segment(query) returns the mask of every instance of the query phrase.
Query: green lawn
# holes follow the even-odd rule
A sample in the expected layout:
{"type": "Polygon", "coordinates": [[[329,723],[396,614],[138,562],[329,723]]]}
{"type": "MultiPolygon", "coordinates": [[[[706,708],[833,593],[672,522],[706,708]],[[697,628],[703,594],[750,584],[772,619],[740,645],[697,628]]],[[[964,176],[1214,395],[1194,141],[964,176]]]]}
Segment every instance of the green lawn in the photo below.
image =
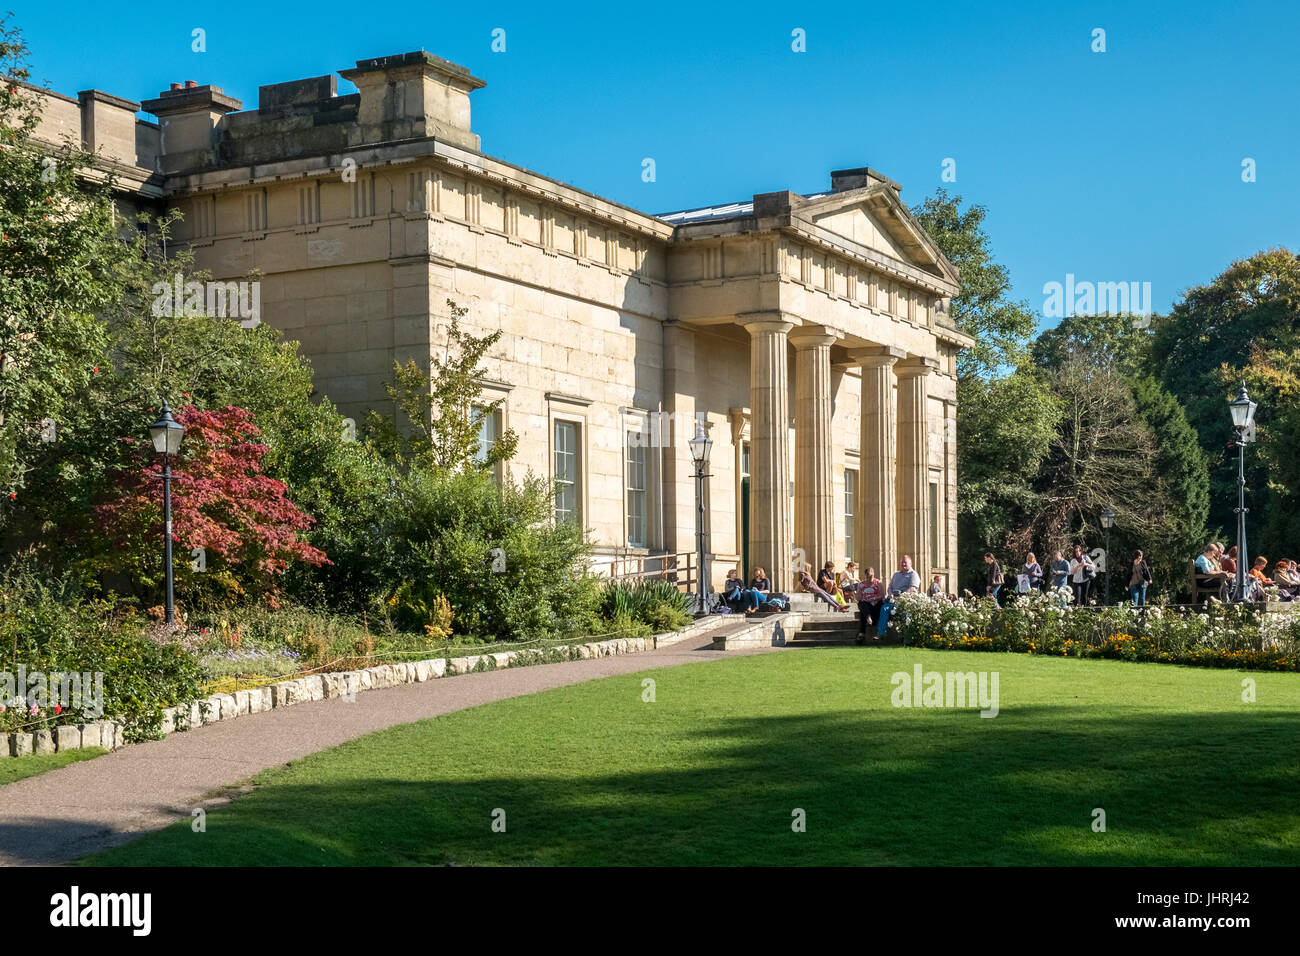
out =
{"type": "Polygon", "coordinates": [[[976,653],[848,648],[784,652],[609,678],[393,728],[257,776],[255,791],[208,815],[206,833],[193,833],[187,822],[91,859],[114,865],[274,864],[385,865],[437,864],[644,865],[759,864],[1300,865],[1300,675],[976,653]],[[997,670],[1002,713],[986,720],[974,710],[894,708],[890,676],[919,662],[929,671],[997,670]],[[1093,808],[1105,809],[1107,833],[1092,832],[1093,808]],[[1242,702],[1242,679],[1255,680],[1257,703],[1242,702]],[[642,702],[642,679],[655,679],[656,702],[642,702]],[[806,832],[791,831],[794,809],[806,811],[806,832]],[[506,833],[491,829],[494,809],[506,811],[506,833]]]}
{"type": "MultiPolygon", "coordinates": [[[[47,755],[31,755],[15,758],[0,758],[0,786],[25,778],[60,768],[72,763],[93,758],[105,754],[106,750],[99,748],[86,748],[88,749],[66,751],[47,755]]],[[[4,796],[0,794],[0,801],[4,796]]]]}

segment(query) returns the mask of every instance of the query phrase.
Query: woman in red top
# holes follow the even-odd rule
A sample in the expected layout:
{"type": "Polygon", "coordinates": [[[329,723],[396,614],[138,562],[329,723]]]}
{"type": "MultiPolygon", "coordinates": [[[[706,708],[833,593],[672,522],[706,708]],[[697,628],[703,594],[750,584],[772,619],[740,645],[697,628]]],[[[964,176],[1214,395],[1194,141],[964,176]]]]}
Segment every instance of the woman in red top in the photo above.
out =
{"type": "Polygon", "coordinates": [[[1238,551],[1237,546],[1233,545],[1227,552],[1220,564],[1222,570],[1235,575],[1236,569],[1236,560],[1238,551]]]}

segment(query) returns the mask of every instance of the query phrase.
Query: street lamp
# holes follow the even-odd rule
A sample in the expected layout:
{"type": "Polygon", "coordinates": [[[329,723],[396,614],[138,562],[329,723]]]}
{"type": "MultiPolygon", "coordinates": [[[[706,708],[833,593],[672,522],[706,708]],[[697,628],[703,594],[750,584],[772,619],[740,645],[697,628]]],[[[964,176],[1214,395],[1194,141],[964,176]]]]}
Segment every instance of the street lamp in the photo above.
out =
{"type": "Polygon", "coordinates": [[[1248,510],[1245,506],[1244,499],[1245,478],[1244,473],[1244,453],[1248,433],[1253,425],[1257,403],[1250,400],[1243,380],[1237,399],[1229,403],[1234,428],[1237,434],[1236,443],[1239,450],[1239,473],[1238,477],[1239,501],[1236,511],[1238,518],[1238,556],[1236,564],[1236,580],[1237,598],[1239,602],[1245,602],[1245,571],[1247,563],[1246,540],[1246,514],[1248,510]]]}
{"type": "Polygon", "coordinates": [[[695,468],[697,516],[697,583],[696,614],[708,614],[707,597],[707,576],[705,566],[705,516],[703,494],[704,480],[707,476],[706,471],[713,442],[705,433],[703,422],[697,419],[697,428],[695,436],[687,442],[695,468]]]}
{"type": "Polygon", "coordinates": [[[1110,578],[1111,558],[1109,540],[1109,533],[1115,522],[1115,515],[1108,507],[1101,515],[1100,519],[1105,532],[1105,564],[1106,568],[1105,587],[1105,605],[1110,605],[1110,578]]]}
{"type": "Polygon", "coordinates": [[[148,427],[155,451],[163,455],[163,495],[165,528],[164,533],[164,564],[166,593],[165,602],[165,622],[169,625],[174,624],[174,595],[172,545],[172,529],[170,484],[171,480],[170,459],[179,452],[185,428],[172,417],[170,408],[164,398],[160,419],[148,427]]]}

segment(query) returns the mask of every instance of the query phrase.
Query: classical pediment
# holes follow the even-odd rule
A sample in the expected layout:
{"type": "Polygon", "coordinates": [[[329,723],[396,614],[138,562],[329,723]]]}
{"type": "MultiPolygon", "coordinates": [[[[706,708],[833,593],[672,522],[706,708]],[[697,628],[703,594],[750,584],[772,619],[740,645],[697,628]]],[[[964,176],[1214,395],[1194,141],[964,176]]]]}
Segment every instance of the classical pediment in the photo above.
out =
{"type": "Polygon", "coordinates": [[[792,212],[801,220],[829,233],[953,282],[958,282],[958,272],[928,236],[892,188],[884,184],[874,184],[867,187],[807,198],[792,212]]]}

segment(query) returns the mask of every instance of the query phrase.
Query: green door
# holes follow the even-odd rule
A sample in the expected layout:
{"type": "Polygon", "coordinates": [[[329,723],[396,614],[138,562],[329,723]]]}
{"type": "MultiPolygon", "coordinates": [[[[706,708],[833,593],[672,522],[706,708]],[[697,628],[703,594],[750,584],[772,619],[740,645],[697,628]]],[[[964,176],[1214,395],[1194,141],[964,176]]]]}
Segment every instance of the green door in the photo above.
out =
{"type": "Polygon", "coordinates": [[[750,477],[744,476],[741,482],[741,503],[742,559],[742,567],[741,572],[743,580],[747,582],[750,580],[750,532],[749,515],[750,477]]]}

